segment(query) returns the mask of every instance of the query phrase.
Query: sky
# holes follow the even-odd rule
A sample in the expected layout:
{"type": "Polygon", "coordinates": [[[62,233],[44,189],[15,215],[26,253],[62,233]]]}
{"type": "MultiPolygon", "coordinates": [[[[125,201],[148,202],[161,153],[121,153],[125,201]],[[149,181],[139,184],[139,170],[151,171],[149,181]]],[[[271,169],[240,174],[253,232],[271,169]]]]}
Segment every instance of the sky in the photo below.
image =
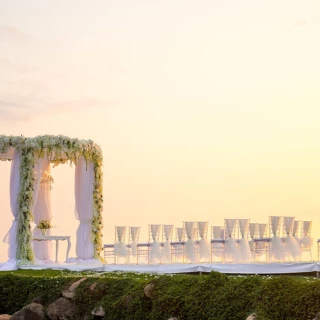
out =
{"type": "MultiPolygon", "coordinates": [[[[269,215],[295,216],[297,220],[313,220],[313,238],[320,237],[320,59],[320,2],[293,0],[274,1],[232,0],[225,1],[153,0],[144,1],[128,0],[89,1],[35,0],[30,1],[2,0],[0,6],[0,134],[31,137],[46,134],[58,134],[93,140],[102,147],[104,158],[104,243],[113,243],[115,225],[141,226],[140,241],[148,241],[148,223],[183,225],[182,221],[209,221],[209,225],[223,225],[224,218],[250,218],[251,222],[268,222],[269,215]]],[[[72,235],[74,255],[75,233],[78,223],[74,216],[74,169],[67,165],[61,165],[51,171],[55,180],[52,192],[53,222],[56,226],[55,233],[72,235]]],[[[10,162],[1,162],[0,167],[0,240],[4,237],[12,222],[9,201],[10,162]]],[[[0,242],[0,261],[6,260],[7,245],[0,242]]]]}

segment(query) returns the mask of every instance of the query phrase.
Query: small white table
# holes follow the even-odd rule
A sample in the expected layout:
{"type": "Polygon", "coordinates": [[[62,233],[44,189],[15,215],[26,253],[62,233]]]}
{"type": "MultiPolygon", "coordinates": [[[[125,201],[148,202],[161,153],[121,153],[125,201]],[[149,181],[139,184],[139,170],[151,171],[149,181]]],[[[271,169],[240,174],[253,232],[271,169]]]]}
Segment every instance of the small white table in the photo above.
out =
{"type": "Polygon", "coordinates": [[[59,244],[59,240],[63,241],[66,240],[67,240],[68,244],[66,256],[66,261],[68,258],[68,257],[71,246],[70,236],[55,236],[41,235],[37,235],[39,236],[34,236],[33,239],[35,241],[48,241],[55,240],[56,242],[56,258],[55,262],[58,263],[58,256],[59,244]]]}

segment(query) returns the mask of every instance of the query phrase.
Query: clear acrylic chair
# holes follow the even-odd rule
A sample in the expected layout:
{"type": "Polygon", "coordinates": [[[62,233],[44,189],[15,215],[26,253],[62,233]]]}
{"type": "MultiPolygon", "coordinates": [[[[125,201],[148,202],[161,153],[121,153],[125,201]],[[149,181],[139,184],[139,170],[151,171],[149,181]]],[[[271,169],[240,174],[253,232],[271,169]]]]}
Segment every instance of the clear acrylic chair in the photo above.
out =
{"type": "Polygon", "coordinates": [[[264,223],[259,223],[258,226],[258,237],[254,239],[255,247],[255,251],[254,255],[255,257],[255,261],[266,261],[266,262],[270,260],[269,256],[270,250],[270,239],[268,236],[268,224],[264,223]]]}
{"type": "Polygon", "coordinates": [[[125,226],[115,226],[115,235],[114,252],[115,264],[121,263],[122,264],[126,264],[127,262],[128,252],[128,248],[127,246],[125,236],[126,238],[126,231],[127,227],[125,226]]]}
{"type": "Polygon", "coordinates": [[[208,221],[204,221],[206,222],[197,222],[198,230],[198,234],[199,240],[197,241],[198,253],[198,261],[201,262],[210,262],[210,244],[207,238],[208,229],[208,225],[209,225],[208,221]]]}
{"type": "Polygon", "coordinates": [[[270,235],[272,235],[271,239],[270,256],[270,260],[276,262],[280,262],[285,261],[285,250],[283,240],[281,236],[281,234],[282,216],[269,216],[270,235]]]}
{"type": "Polygon", "coordinates": [[[301,251],[300,244],[297,240],[297,239],[293,237],[293,231],[295,219],[295,217],[290,216],[292,217],[284,217],[283,220],[283,229],[284,241],[284,245],[285,257],[286,261],[297,261],[301,255],[301,251]]]}
{"type": "Polygon", "coordinates": [[[171,247],[172,235],[174,226],[172,225],[163,225],[162,240],[163,245],[162,250],[161,259],[161,263],[167,263],[167,264],[172,262],[171,257],[171,247]]]}
{"type": "Polygon", "coordinates": [[[304,253],[308,253],[310,257],[310,261],[312,261],[312,252],[313,238],[311,237],[312,221],[302,221],[302,233],[301,244],[302,260],[307,261],[308,261],[305,256],[304,253]]]}
{"type": "Polygon", "coordinates": [[[161,225],[159,224],[150,224],[149,227],[149,241],[150,247],[149,245],[148,263],[151,264],[160,264],[161,262],[161,243],[159,242],[160,236],[161,225]]]}
{"type": "Polygon", "coordinates": [[[250,263],[252,260],[252,256],[250,247],[248,239],[249,227],[250,220],[248,219],[239,219],[239,231],[240,237],[238,245],[238,261],[241,262],[246,263],[250,263]]]}
{"type": "Polygon", "coordinates": [[[224,228],[221,226],[212,226],[211,229],[211,261],[214,262],[224,262],[224,241],[225,243],[224,236],[224,228]]]}
{"type": "Polygon", "coordinates": [[[197,261],[197,251],[195,238],[196,232],[195,223],[193,222],[184,222],[184,226],[186,234],[187,241],[185,242],[184,249],[185,249],[184,254],[185,262],[194,263],[198,262],[197,261]]]}
{"type": "Polygon", "coordinates": [[[184,227],[177,227],[176,230],[176,241],[172,242],[171,243],[171,247],[172,263],[183,263],[184,261],[184,253],[185,235],[185,231],[184,227]]]}
{"type": "Polygon", "coordinates": [[[255,244],[254,240],[258,232],[258,224],[256,223],[251,223],[250,221],[249,226],[249,235],[250,239],[249,243],[252,257],[253,261],[255,261],[255,244]]]}
{"type": "Polygon", "coordinates": [[[224,261],[226,262],[230,262],[234,263],[238,261],[237,252],[237,244],[236,237],[235,237],[237,229],[238,219],[225,219],[225,245],[224,250],[225,256],[224,261]]]}
{"type": "Polygon", "coordinates": [[[133,226],[129,227],[129,242],[130,242],[128,246],[129,250],[128,259],[128,263],[134,263],[138,264],[138,244],[140,232],[140,227],[131,227],[133,226]]]}

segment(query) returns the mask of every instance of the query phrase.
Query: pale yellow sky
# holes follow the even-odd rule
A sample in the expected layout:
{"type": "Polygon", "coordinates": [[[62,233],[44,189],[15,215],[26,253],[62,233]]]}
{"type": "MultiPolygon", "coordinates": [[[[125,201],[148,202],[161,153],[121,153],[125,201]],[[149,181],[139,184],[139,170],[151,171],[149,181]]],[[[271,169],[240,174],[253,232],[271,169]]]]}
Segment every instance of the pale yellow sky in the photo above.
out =
{"type": "MultiPolygon", "coordinates": [[[[320,64],[319,60],[320,6],[319,1],[196,1],[177,0],[165,1],[45,1],[35,0],[27,4],[20,1],[4,0],[0,5],[0,134],[12,135],[64,134],[71,137],[90,138],[101,145],[104,155],[104,242],[113,242],[115,225],[137,225],[142,227],[141,240],[147,241],[147,223],[172,223],[180,227],[183,221],[210,220],[210,225],[222,224],[224,218],[248,217],[254,222],[267,222],[268,215],[294,215],[297,219],[314,221],[313,236],[320,237],[320,196],[320,64]]],[[[53,212],[57,233],[70,233],[74,238],[77,222],[74,217],[73,180],[75,170],[66,165],[54,169],[53,212]]],[[[11,223],[8,189],[10,168],[9,163],[0,163],[0,196],[1,210],[0,239],[4,236],[11,223]]],[[[4,260],[7,245],[0,243],[0,260],[4,260]]]]}

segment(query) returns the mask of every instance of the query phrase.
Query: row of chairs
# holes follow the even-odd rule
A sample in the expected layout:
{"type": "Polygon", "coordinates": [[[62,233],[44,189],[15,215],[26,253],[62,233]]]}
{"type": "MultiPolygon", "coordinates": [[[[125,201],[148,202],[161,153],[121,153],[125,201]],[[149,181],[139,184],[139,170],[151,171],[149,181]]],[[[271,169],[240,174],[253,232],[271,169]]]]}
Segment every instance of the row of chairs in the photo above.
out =
{"type": "Polygon", "coordinates": [[[304,259],[303,253],[308,252],[312,261],[311,249],[312,245],[311,231],[312,221],[296,221],[294,217],[269,216],[269,224],[250,223],[249,219],[225,219],[224,226],[211,226],[211,239],[207,240],[208,222],[184,222],[183,227],[176,227],[176,238],[173,242],[174,225],[149,224],[148,242],[139,243],[140,227],[115,226],[115,243],[104,245],[104,253],[105,263],[129,263],[144,264],[177,263],[216,262],[250,262],[259,261],[263,262],[278,261],[300,261],[304,259]],[[126,235],[129,229],[129,240],[126,235]],[[280,234],[281,226],[284,231],[280,234]]]}

